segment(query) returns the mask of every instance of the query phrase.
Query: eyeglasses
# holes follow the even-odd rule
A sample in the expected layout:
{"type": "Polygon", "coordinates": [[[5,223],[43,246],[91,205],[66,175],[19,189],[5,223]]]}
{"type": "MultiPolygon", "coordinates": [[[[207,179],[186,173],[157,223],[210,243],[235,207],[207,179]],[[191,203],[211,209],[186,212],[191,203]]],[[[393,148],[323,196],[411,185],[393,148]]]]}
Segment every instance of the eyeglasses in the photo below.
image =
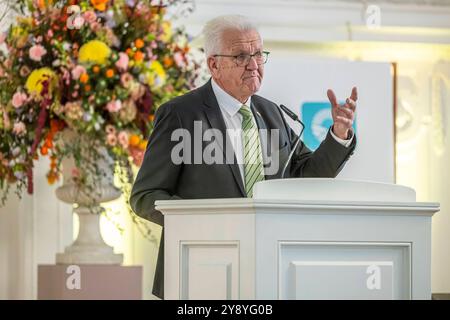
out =
{"type": "Polygon", "coordinates": [[[228,55],[216,54],[212,56],[214,57],[227,57],[234,58],[235,63],[239,66],[247,66],[250,61],[251,57],[255,59],[257,64],[260,65],[264,64],[267,62],[268,56],[270,52],[266,51],[258,51],[257,53],[251,54],[228,55]]]}

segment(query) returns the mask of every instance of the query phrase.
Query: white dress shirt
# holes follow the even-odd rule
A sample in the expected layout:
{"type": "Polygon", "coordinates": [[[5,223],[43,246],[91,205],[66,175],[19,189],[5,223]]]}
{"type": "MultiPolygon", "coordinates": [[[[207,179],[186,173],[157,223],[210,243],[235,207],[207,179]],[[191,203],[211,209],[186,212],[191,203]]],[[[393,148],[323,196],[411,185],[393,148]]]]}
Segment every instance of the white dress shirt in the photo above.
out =
{"type": "MultiPolygon", "coordinates": [[[[211,81],[212,87],[214,93],[223,116],[229,138],[235,153],[237,163],[242,177],[244,177],[244,156],[242,130],[242,115],[238,112],[243,104],[226,92],[212,79],[211,81]]],[[[350,146],[353,139],[353,135],[350,139],[346,140],[341,139],[334,134],[331,129],[331,134],[334,139],[342,145],[346,147],[350,146]]],[[[249,108],[251,105],[251,97],[245,103],[249,108]]],[[[254,123],[256,127],[256,121],[253,117],[254,123]]]]}

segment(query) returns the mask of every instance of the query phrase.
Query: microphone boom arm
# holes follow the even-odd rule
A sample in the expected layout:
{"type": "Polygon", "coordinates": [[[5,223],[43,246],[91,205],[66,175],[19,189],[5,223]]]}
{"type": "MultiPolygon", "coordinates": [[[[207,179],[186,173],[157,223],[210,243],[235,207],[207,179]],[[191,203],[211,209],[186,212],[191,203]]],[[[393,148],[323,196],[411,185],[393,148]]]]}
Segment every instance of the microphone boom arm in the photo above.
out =
{"type": "MultiPolygon", "coordinates": [[[[297,115],[284,105],[280,105],[280,108],[293,120],[301,124],[302,128],[301,132],[300,133],[297,138],[296,142],[289,155],[288,158],[285,163],[283,169],[281,173],[281,178],[283,179],[285,175],[286,170],[289,164],[290,163],[294,153],[297,148],[299,143],[301,142],[301,138],[300,138],[303,132],[305,127],[303,123],[298,117],[297,115]]],[[[302,150],[304,145],[303,143],[301,150],[300,148],[300,154],[302,150]]]]}

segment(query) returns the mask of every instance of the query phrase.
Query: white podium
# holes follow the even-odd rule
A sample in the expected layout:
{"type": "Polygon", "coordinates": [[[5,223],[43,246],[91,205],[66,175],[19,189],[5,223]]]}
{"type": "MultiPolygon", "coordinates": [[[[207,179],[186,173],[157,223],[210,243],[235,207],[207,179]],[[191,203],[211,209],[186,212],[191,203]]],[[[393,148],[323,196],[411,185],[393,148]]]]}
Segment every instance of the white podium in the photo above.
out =
{"type": "Polygon", "coordinates": [[[329,179],[302,179],[269,180],[257,183],[253,198],[157,201],[157,208],[165,215],[165,299],[431,299],[431,221],[433,214],[439,210],[439,203],[416,203],[414,190],[402,186],[378,183],[329,179]]]}

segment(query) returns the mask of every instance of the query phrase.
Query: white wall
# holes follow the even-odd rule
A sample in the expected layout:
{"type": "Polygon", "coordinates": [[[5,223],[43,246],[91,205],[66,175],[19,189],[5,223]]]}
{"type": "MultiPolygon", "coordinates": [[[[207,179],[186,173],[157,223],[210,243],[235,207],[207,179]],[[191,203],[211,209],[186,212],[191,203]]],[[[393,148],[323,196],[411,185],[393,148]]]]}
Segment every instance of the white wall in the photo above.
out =
{"type": "Polygon", "coordinates": [[[62,251],[72,240],[72,220],[71,207],[58,201],[54,193],[56,186],[48,186],[45,175],[49,166],[49,160],[44,158],[37,162],[34,171],[34,191],[33,195],[24,194],[20,200],[12,192],[5,207],[0,208],[0,299],[36,299],[37,287],[37,264],[55,264],[55,254],[62,251]]]}
{"type": "Polygon", "coordinates": [[[450,235],[450,200],[449,196],[450,180],[449,168],[450,160],[450,54],[446,60],[434,60],[422,61],[420,65],[413,62],[398,65],[401,77],[399,83],[399,115],[402,120],[398,125],[399,133],[397,143],[397,181],[415,188],[420,200],[427,201],[436,201],[441,203],[441,211],[433,217],[432,272],[432,286],[433,292],[450,292],[450,257],[449,253],[450,235]]]}

